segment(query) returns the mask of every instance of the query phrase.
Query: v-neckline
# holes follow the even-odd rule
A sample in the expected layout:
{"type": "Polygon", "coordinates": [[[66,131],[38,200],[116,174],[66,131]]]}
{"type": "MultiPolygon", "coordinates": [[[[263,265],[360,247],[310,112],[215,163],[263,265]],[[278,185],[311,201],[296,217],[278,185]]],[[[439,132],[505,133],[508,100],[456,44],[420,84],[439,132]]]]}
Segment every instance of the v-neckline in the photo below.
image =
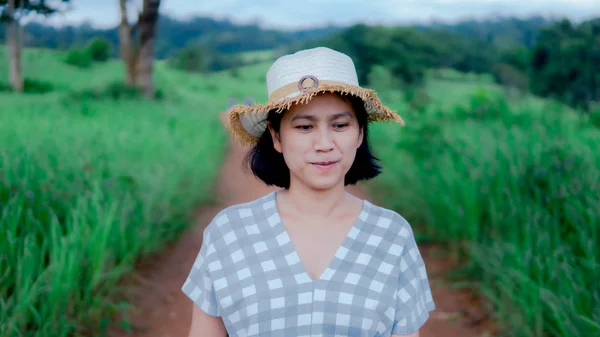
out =
{"type": "Polygon", "coordinates": [[[278,224],[283,228],[281,229],[287,243],[291,248],[291,250],[298,262],[292,265],[288,261],[288,266],[292,268],[299,266],[301,273],[305,275],[312,283],[326,280],[332,275],[325,275],[330,270],[335,271],[340,260],[338,257],[344,248],[347,249],[349,243],[355,239],[350,236],[355,230],[359,230],[359,226],[363,221],[366,211],[369,202],[365,199],[362,200],[361,210],[346,233],[343,240],[336,249],[334,254],[330,258],[326,266],[320,273],[316,279],[313,278],[301,258],[284,223],[280,213],[277,201],[277,191],[273,191],[271,199],[274,204],[275,212],[278,218],[278,224]]]}

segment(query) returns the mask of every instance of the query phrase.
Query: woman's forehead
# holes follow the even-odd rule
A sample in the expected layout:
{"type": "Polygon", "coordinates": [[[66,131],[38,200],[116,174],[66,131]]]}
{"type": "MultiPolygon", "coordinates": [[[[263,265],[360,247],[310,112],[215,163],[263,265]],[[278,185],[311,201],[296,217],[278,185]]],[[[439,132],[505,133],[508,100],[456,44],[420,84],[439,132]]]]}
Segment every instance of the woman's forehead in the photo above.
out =
{"type": "Polygon", "coordinates": [[[324,93],[316,96],[311,100],[305,104],[297,105],[292,106],[288,112],[289,117],[293,119],[297,115],[310,115],[316,118],[329,118],[333,116],[340,117],[348,116],[350,117],[354,116],[354,111],[352,105],[350,102],[337,95],[330,93],[324,93]]]}

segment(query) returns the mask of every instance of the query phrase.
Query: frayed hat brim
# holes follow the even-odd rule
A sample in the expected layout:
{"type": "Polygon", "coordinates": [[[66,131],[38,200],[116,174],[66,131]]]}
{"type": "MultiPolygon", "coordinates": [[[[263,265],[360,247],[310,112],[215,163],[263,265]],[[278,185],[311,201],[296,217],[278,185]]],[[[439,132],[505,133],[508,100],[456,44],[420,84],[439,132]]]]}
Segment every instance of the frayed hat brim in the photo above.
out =
{"type": "MultiPolygon", "coordinates": [[[[404,126],[404,120],[394,111],[385,106],[377,96],[374,90],[364,88],[352,85],[321,85],[316,89],[308,92],[302,93],[297,96],[289,98],[285,98],[276,102],[269,102],[263,105],[259,104],[249,105],[235,105],[230,108],[227,113],[228,116],[226,125],[237,141],[244,145],[248,145],[252,146],[256,144],[259,138],[251,134],[245,129],[241,119],[252,114],[258,114],[259,120],[263,122],[269,112],[273,111],[280,113],[289,109],[294,105],[299,104],[306,104],[319,93],[328,92],[336,92],[345,95],[350,95],[358,97],[364,102],[367,113],[369,122],[396,122],[404,126]]],[[[266,125],[259,126],[262,133],[266,129],[266,125]]]]}

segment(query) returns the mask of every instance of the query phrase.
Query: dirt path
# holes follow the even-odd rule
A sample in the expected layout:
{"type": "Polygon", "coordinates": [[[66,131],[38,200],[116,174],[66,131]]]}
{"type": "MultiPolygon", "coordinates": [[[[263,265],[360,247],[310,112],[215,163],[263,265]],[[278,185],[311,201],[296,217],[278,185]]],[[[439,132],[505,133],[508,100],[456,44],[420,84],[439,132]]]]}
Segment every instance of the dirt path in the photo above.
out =
{"type": "MultiPolygon", "coordinates": [[[[135,279],[135,294],[134,303],[137,313],[129,317],[133,333],[114,327],[109,330],[108,336],[113,337],[131,336],[140,337],[187,337],[193,303],[180,291],[202,241],[202,232],[205,226],[222,208],[235,204],[250,201],[275,189],[267,187],[254,177],[241,170],[241,161],[247,150],[232,141],[215,189],[218,204],[202,206],[198,211],[197,220],[199,225],[191,229],[161,254],[153,258],[140,268],[135,279]]],[[[472,313],[480,313],[479,304],[465,291],[452,290],[442,284],[441,277],[451,266],[447,260],[434,257],[434,248],[422,246],[421,250],[426,262],[433,289],[433,296],[438,307],[421,331],[421,337],[458,336],[462,337],[481,336],[491,336],[489,323],[481,318],[481,314],[473,316],[472,313]]],[[[367,196],[363,187],[350,188],[350,192],[362,198],[366,198],[376,203],[376,200],[367,196]]]]}

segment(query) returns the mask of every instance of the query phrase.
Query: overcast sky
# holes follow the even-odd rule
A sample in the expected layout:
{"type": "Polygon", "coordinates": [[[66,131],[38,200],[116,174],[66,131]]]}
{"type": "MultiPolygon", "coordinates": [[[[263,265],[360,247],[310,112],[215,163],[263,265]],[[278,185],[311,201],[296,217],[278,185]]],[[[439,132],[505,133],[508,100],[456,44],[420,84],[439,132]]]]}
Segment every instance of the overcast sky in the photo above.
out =
{"type": "MultiPolygon", "coordinates": [[[[193,0],[163,0],[161,6],[162,13],[182,18],[197,15],[226,18],[239,22],[257,22],[266,27],[275,27],[287,29],[324,25],[329,23],[342,24],[358,22],[393,24],[398,23],[425,22],[432,19],[445,20],[455,20],[468,17],[487,17],[495,15],[504,15],[527,16],[535,14],[556,17],[566,17],[576,20],[586,19],[595,16],[600,16],[600,0],[242,0],[211,0],[207,1],[193,0]]],[[[68,13],[56,16],[49,23],[56,24],[65,23],[74,24],[87,20],[100,27],[115,26],[118,21],[118,0],[73,0],[73,7],[68,13]]]]}

